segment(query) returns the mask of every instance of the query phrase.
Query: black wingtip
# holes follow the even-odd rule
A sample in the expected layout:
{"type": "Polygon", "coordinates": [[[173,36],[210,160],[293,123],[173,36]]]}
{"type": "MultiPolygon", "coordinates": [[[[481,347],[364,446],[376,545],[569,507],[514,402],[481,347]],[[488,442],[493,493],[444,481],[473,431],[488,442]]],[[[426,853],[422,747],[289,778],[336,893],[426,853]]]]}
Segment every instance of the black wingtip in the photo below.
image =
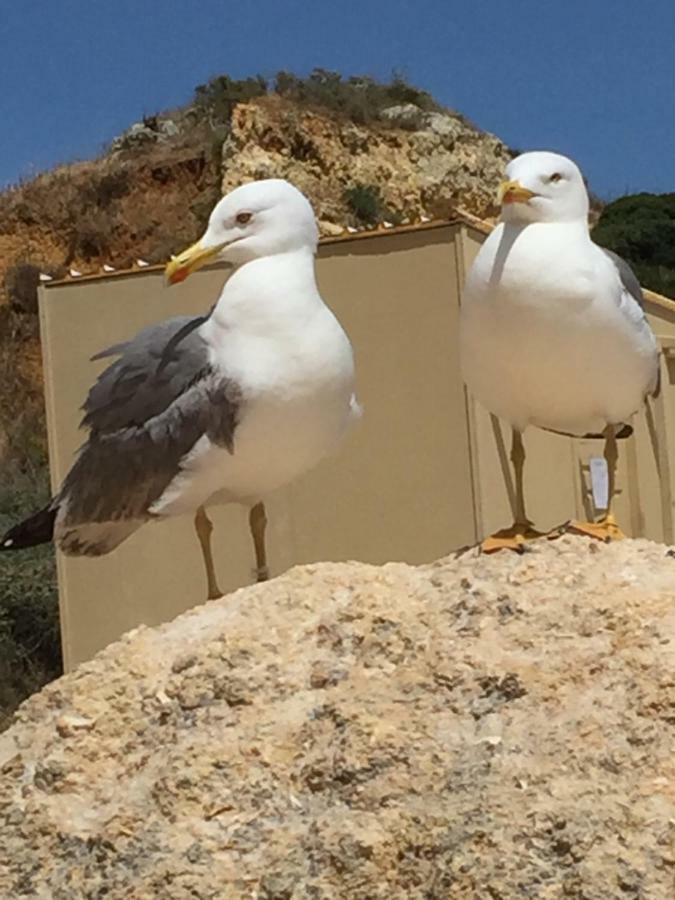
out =
{"type": "Polygon", "coordinates": [[[7,551],[25,549],[52,541],[57,508],[49,505],[10,529],[0,540],[0,551],[7,551]]]}
{"type": "Polygon", "coordinates": [[[617,439],[626,439],[632,435],[634,431],[633,427],[631,425],[625,424],[617,431],[616,436],[617,439]]]}

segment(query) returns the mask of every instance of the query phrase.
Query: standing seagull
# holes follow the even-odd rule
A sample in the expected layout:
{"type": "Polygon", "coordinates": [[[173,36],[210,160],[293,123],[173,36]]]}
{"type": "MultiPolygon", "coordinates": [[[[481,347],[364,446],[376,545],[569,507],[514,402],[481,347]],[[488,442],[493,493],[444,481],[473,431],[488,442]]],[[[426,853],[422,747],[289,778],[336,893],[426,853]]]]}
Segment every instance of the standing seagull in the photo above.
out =
{"type": "Polygon", "coordinates": [[[658,391],[658,347],[643,310],[643,295],[634,273],[622,259],[591,242],[588,226],[588,196],[580,171],[570,159],[548,152],[529,152],[514,159],[507,168],[507,181],[501,185],[502,220],[482,246],[467,278],[461,311],[460,337],[463,378],[471,391],[486,408],[511,424],[513,439],[511,457],[515,473],[516,497],[514,525],[483,541],[483,550],[522,549],[526,540],[538,537],[526,515],[523,491],[524,449],[521,434],[528,425],[575,436],[604,436],[609,479],[607,512],[598,523],[572,523],[573,530],[606,540],[622,537],[611,511],[617,456],[616,434],[641,406],[647,395],[658,391]]]}
{"type": "Polygon", "coordinates": [[[109,553],[145,523],[191,512],[205,561],[209,599],[219,596],[211,549],[211,523],[204,508],[211,504],[236,502],[248,505],[259,580],[267,579],[264,497],[309,469],[334,448],[359,410],[354,391],[354,363],[349,339],[318,293],[313,263],[319,234],[312,208],[304,195],[286,181],[273,179],[242,185],[221,200],[213,210],[204,237],[166,265],[168,282],[177,283],[210,260],[221,259],[236,267],[211,313],[200,317],[176,317],[145,329],[130,341],[100,352],[94,359],[118,356],[92,386],[84,406],[83,424],[90,432],[58,494],[44,510],[12,528],[0,542],[0,549],[14,550],[53,540],[65,554],[96,556],[109,553]]]}

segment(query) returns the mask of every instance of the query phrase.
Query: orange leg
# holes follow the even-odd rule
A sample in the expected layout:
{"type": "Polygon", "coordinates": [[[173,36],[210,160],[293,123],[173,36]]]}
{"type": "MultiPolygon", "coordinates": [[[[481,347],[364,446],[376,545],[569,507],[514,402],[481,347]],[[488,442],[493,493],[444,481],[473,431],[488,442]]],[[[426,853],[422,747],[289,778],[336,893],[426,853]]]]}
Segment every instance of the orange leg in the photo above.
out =
{"type": "Polygon", "coordinates": [[[222,596],[222,591],[218,588],[213,560],[211,545],[211,536],[213,529],[213,525],[206,513],[203,507],[200,506],[196,513],[194,521],[203,556],[207,578],[208,599],[215,599],[222,596]]]}
{"type": "Polygon", "coordinates": [[[267,521],[264,503],[260,502],[251,508],[249,516],[249,523],[254,545],[256,560],[256,582],[262,582],[268,580],[269,576],[269,572],[267,564],[266,554],[265,533],[267,521]]]}

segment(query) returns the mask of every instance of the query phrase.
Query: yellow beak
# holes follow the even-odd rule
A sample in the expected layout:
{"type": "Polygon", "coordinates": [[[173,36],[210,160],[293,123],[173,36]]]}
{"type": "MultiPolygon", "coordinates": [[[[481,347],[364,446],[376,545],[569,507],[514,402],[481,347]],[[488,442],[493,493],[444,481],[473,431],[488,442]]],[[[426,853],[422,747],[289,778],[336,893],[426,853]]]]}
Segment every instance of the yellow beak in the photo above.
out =
{"type": "Polygon", "coordinates": [[[499,187],[497,197],[498,201],[500,205],[511,203],[526,202],[536,196],[537,194],[521,185],[517,180],[503,182],[499,187]]]}
{"type": "Polygon", "coordinates": [[[168,262],[165,269],[165,276],[169,284],[176,284],[181,282],[194,272],[214,258],[223,248],[226,244],[221,244],[205,247],[198,241],[168,262]]]}

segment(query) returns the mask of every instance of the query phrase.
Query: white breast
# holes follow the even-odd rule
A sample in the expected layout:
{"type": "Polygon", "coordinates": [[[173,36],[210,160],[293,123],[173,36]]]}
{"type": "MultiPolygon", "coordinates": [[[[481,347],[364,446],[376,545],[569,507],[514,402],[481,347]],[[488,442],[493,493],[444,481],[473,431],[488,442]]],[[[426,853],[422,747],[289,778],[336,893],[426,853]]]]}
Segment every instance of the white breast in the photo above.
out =
{"type": "Polygon", "coordinates": [[[261,496],[287,483],[314,465],[338,443],[352,417],[352,400],[355,388],[352,350],[344,332],[328,309],[322,306],[297,334],[290,335],[283,344],[253,346],[247,342],[226,351],[229,369],[237,379],[237,370],[247,369],[242,417],[235,436],[235,453],[224,462],[227,469],[226,491],[239,499],[261,496]]]}
{"type": "Polygon", "coordinates": [[[314,291],[302,301],[302,292],[287,303],[279,302],[278,291],[271,306],[258,294],[255,309],[233,308],[203,325],[203,333],[212,348],[212,363],[241,388],[241,402],[238,424],[235,431],[233,453],[203,437],[182,464],[182,471],[152,510],[159,515],[174,515],[192,510],[198,505],[227,501],[256,502],[311,468],[336,446],[355,414],[354,364],[351,346],[340,324],[314,291]]]}

